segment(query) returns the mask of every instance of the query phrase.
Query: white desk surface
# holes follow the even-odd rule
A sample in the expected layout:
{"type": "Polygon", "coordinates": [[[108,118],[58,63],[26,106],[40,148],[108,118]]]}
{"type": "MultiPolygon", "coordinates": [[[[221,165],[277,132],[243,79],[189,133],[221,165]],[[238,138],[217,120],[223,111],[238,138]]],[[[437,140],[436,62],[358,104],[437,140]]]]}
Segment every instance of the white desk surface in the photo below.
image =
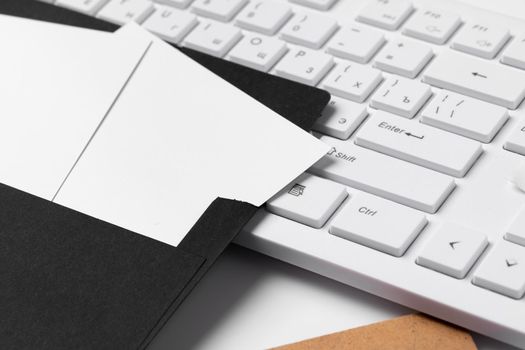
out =
{"type": "MultiPolygon", "coordinates": [[[[180,349],[241,350],[267,348],[376,322],[413,312],[404,307],[323,277],[237,246],[230,246],[152,343],[148,350],[180,349]]],[[[463,0],[463,2],[505,14],[525,18],[525,0],[463,0]]],[[[479,350],[511,350],[515,348],[480,335],[473,335],[479,350]]]]}
{"type": "MultiPolygon", "coordinates": [[[[409,309],[313,273],[232,244],[216,263],[155,339],[148,350],[185,349],[235,350],[260,349],[267,348],[372,323],[410,313],[409,309]]],[[[515,350],[515,348],[476,334],[475,341],[480,350],[515,350]]]]}

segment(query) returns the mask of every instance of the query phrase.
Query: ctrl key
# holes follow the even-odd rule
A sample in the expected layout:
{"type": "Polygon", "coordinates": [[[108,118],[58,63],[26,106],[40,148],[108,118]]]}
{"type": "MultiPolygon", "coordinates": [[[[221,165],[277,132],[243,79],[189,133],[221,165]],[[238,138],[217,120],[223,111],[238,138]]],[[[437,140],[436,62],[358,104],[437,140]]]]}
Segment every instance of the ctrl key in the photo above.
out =
{"type": "Polygon", "coordinates": [[[275,214],[306,225],[316,228],[321,228],[340,205],[348,195],[345,187],[332,181],[327,180],[305,173],[300,176],[279,192],[266,203],[267,210],[275,214]]]}
{"type": "Polygon", "coordinates": [[[474,274],[473,284],[488,289],[515,299],[521,299],[525,293],[525,247],[511,243],[507,241],[501,241],[498,245],[491,250],[487,257],[483,260],[481,264],[474,274]]]}

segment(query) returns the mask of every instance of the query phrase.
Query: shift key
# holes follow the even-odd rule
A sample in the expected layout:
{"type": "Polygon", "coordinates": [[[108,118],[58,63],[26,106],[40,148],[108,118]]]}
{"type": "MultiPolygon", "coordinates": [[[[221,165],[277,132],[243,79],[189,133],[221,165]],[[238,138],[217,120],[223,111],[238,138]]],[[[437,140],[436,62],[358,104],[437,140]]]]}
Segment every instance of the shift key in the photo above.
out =
{"type": "Polygon", "coordinates": [[[357,146],[350,142],[339,140],[325,136],[320,139],[333,148],[320,160],[310,168],[309,172],[371,194],[429,213],[435,213],[448,197],[455,187],[455,181],[450,177],[428,169],[421,167],[357,146]]]}
{"type": "Polygon", "coordinates": [[[377,111],[360,130],[356,137],[356,144],[409,162],[435,170],[456,177],[463,177],[472,166],[482,153],[482,148],[479,142],[475,141],[440,130],[436,128],[411,121],[383,111],[377,111]]]}

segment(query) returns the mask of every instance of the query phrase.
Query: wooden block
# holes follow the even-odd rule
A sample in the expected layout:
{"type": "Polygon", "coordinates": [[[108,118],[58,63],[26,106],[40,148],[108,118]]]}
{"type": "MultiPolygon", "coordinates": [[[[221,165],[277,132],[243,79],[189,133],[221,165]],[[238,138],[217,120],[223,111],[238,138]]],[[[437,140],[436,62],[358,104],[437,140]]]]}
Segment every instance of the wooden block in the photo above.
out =
{"type": "Polygon", "coordinates": [[[275,348],[274,350],[362,350],[404,350],[408,349],[415,350],[476,350],[477,348],[470,334],[463,330],[424,315],[413,314],[373,324],[302,341],[295,343],[275,348]]]}

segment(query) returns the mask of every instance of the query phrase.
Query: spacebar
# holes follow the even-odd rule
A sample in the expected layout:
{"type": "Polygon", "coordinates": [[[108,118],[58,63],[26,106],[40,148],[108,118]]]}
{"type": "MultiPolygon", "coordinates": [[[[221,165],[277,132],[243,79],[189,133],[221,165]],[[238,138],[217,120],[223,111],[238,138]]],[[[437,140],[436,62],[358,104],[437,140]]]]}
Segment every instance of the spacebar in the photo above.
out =
{"type": "Polygon", "coordinates": [[[346,141],[342,141],[324,136],[320,139],[332,147],[330,151],[319,161],[310,168],[309,172],[317,175],[407,206],[430,213],[435,213],[443,203],[455,187],[455,182],[451,177],[360,147],[346,141]]]}

